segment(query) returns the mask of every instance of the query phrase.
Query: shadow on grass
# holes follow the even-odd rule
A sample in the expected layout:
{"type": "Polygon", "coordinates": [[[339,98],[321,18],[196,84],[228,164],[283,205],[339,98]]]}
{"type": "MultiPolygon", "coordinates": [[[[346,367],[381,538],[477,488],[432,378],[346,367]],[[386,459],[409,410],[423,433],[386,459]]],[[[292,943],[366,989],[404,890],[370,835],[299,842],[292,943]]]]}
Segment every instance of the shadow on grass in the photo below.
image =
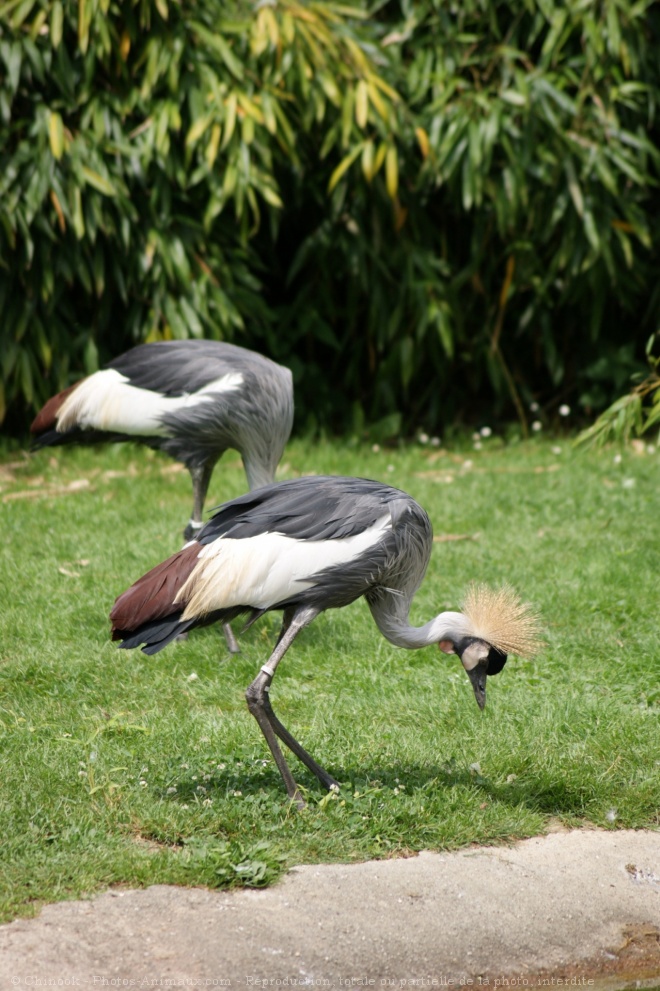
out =
{"type": "MultiPolygon", "coordinates": [[[[523,808],[532,813],[550,816],[584,817],[597,796],[593,789],[571,786],[565,779],[550,776],[545,772],[534,778],[517,778],[510,782],[494,782],[475,769],[464,768],[452,761],[439,766],[400,764],[391,764],[386,767],[344,766],[328,768],[341,784],[339,798],[349,801],[356,795],[379,792],[384,796],[405,793],[407,799],[423,797],[428,800],[439,793],[446,794],[456,790],[516,809],[523,808]]],[[[176,783],[176,789],[156,789],[158,797],[187,804],[200,798],[220,799],[236,797],[285,801],[286,797],[282,780],[272,760],[259,759],[251,761],[239,761],[211,774],[181,777],[176,783]]],[[[312,774],[292,759],[290,763],[296,782],[304,789],[310,804],[317,804],[328,794],[312,774]]]]}

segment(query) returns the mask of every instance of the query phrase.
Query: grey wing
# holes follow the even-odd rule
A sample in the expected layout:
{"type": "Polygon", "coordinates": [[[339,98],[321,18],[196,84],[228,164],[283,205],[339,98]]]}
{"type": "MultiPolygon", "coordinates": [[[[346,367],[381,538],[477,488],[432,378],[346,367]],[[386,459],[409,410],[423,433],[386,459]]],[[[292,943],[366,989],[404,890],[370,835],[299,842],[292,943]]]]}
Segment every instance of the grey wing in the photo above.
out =
{"type": "Polygon", "coordinates": [[[281,368],[268,359],[254,352],[223,342],[203,340],[153,342],[140,345],[114,359],[106,367],[114,369],[126,376],[135,387],[171,396],[177,396],[193,393],[226,374],[233,373],[262,375],[268,367],[281,368]]]}
{"type": "Polygon", "coordinates": [[[294,408],[292,376],[290,370],[257,353],[227,343],[202,340],[152,342],[141,345],[122,355],[108,365],[127,377],[133,386],[169,396],[191,395],[206,387],[208,393],[203,401],[161,416],[169,437],[158,445],[175,457],[189,464],[212,455],[216,456],[229,447],[239,450],[244,459],[249,457],[257,485],[272,480],[292,428],[294,408]],[[208,389],[209,384],[231,374],[237,375],[237,380],[216,392],[208,389]]]}
{"type": "Polygon", "coordinates": [[[361,533],[382,518],[388,504],[400,498],[409,499],[404,493],[378,482],[363,479],[334,476],[309,476],[273,484],[242,496],[218,508],[196,539],[202,543],[209,543],[221,535],[239,539],[275,531],[301,540],[327,540],[340,539],[361,533]]]}

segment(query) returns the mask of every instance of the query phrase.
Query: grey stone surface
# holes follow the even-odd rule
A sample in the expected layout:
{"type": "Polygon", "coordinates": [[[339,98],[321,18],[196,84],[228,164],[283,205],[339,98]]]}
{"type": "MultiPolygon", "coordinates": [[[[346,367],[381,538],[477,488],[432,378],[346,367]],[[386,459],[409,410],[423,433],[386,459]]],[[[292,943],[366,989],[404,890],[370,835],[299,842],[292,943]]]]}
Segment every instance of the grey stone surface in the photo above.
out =
{"type": "Polygon", "coordinates": [[[349,865],[300,866],[269,890],[224,892],[157,886],[144,890],[110,890],[92,899],[46,906],[37,917],[0,926],[0,989],[34,987],[387,987],[495,986],[496,979],[517,974],[516,987],[533,986],[540,973],[572,973],[574,985],[615,958],[627,926],[660,928],[660,832],[582,830],[554,833],[509,845],[349,865]]]}

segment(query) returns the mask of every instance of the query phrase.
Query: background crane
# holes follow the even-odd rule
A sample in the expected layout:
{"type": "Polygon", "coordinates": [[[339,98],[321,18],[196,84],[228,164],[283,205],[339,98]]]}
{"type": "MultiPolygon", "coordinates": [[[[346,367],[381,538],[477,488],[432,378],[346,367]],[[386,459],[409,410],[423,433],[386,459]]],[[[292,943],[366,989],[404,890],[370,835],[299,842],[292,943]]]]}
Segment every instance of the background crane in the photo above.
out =
{"type": "Polygon", "coordinates": [[[37,446],[131,440],[159,449],[187,466],[193,482],[193,510],[183,536],[188,540],[202,527],[203,507],[214,466],[228,447],[239,451],[251,490],[272,483],[293,423],[293,391],[291,371],[254,352],[227,343],[202,340],[153,342],[135,347],[109,363],[105,368],[89,376],[49,399],[30,426],[37,446]]]}
{"type": "Polygon", "coordinates": [[[126,648],[142,646],[145,654],[157,653],[182,631],[249,612],[248,625],[268,610],[284,610],[282,629],[274,651],[246,692],[246,700],[268,743],[291,799],[301,806],[305,804],[278,743],[278,737],[328,789],[338,787],[337,781],[304,750],[274,714],[268,694],[278,664],[297,634],[325,609],[345,606],[364,594],[380,632],[393,644],[411,649],[437,643],[444,652],[458,654],[470,679],[480,708],[486,704],[486,678],[501,671],[509,653],[530,654],[537,648],[537,619],[508,586],[496,593],[479,586],[472,591],[461,612],[443,612],[419,629],[409,624],[411,602],[425,574],[432,547],[432,528],[426,512],[406,493],[378,482],[355,478],[311,476],[280,482],[222,505],[192,543],[147,573],[117,599],[111,612],[112,636],[126,648]]]}

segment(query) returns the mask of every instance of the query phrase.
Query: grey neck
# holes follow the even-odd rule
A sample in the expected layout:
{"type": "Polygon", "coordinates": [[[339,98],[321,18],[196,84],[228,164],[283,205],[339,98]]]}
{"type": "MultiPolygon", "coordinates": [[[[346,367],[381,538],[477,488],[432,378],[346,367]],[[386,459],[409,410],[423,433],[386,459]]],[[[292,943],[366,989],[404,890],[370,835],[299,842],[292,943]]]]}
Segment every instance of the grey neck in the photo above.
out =
{"type": "Polygon", "coordinates": [[[441,613],[420,627],[414,627],[408,622],[410,603],[403,597],[388,590],[381,590],[381,594],[370,599],[369,605],[375,621],[383,635],[394,645],[410,649],[416,649],[445,640],[456,642],[471,634],[471,626],[466,616],[459,612],[449,611],[441,613]]]}

